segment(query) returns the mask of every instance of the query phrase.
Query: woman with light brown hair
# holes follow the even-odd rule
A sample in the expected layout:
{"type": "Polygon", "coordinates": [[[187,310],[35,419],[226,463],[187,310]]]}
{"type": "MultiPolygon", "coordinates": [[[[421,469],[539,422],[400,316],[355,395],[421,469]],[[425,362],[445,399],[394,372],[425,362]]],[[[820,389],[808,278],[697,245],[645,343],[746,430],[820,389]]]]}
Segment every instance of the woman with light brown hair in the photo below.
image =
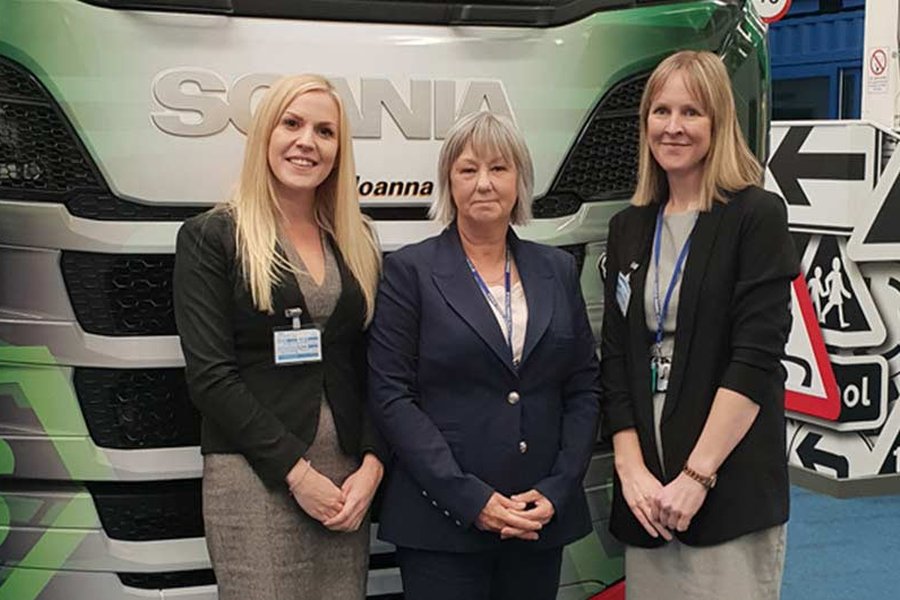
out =
{"type": "Polygon", "coordinates": [[[255,112],[237,188],[230,202],[185,222],[178,235],[174,281],[175,313],[184,354],[189,395],[202,414],[203,510],[207,543],[222,600],[298,598],[361,599],[365,596],[369,539],[366,514],[383,472],[377,439],[364,411],[365,359],[364,330],[372,315],[381,259],[373,235],[359,211],[349,125],[339,96],[328,81],[314,74],[282,78],[269,89],[255,112]]]}
{"type": "Polygon", "coordinates": [[[762,169],[740,134],[728,73],[718,56],[707,52],[682,51],[665,59],[650,77],[641,102],[639,180],[631,205],[611,219],[607,249],[602,355],[604,433],[612,438],[616,458],[611,532],[626,545],[626,579],[629,599],[686,599],[773,600],[779,598],[788,511],[788,482],[785,452],[784,371],[780,363],[790,326],[790,284],[798,272],[798,260],[788,232],[784,200],[760,188],[762,169]]]}

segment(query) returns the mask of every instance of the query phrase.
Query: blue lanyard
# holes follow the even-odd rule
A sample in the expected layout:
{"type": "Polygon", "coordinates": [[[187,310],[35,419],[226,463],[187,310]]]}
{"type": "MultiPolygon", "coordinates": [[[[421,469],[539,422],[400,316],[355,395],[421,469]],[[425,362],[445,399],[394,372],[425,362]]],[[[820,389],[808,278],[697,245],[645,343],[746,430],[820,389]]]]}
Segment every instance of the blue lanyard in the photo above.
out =
{"type": "Polygon", "coordinates": [[[657,217],[654,240],[654,262],[655,274],[654,297],[654,307],[657,320],[657,327],[655,341],[657,356],[661,358],[662,350],[663,328],[675,284],[679,278],[689,249],[693,228],[681,249],[676,260],[671,279],[668,284],[662,307],[660,307],[659,289],[659,260],[661,248],[661,236],[664,217],[665,203],[661,203],[657,217]]]}
{"type": "Polygon", "coordinates": [[[508,246],[505,255],[505,271],[504,275],[505,291],[505,301],[506,311],[502,310],[486,284],[479,274],[467,256],[466,261],[480,289],[493,308],[503,316],[505,322],[507,333],[507,342],[511,351],[513,350],[513,340],[512,342],[513,328],[511,298],[511,283],[510,258],[508,246]]]}

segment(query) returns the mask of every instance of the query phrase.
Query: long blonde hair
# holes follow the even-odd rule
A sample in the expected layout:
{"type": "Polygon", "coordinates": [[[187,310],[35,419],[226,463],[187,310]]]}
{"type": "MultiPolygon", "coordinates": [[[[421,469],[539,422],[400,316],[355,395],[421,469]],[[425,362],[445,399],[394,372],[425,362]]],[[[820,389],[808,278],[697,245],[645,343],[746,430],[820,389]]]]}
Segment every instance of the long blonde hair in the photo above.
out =
{"type": "Polygon", "coordinates": [[[728,74],[720,58],[711,52],[686,50],[675,53],[661,62],[651,75],[643,93],[640,108],[640,140],[638,181],[631,203],[640,206],[665,201],[668,193],[668,181],[665,172],[652,155],[649,144],[647,128],[651,105],[669,78],[677,72],[682,74],[687,89],[711,120],[711,145],[705,158],[699,201],[702,210],[710,210],[714,201],[727,202],[727,192],[735,192],[752,185],[760,185],[762,178],[762,168],[746,143],[737,120],[735,105],[728,74]]]}
{"type": "Polygon", "coordinates": [[[332,236],[347,266],[362,290],[366,307],[366,323],[371,320],[374,309],[374,300],[380,272],[381,256],[371,228],[360,211],[356,183],[356,176],[349,123],[341,99],[330,82],[322,76],[308,74],[282,77],[270,87],[256,109],[248,135],[241,172],[235,191],[225,207],[234,217],[236,241],[243,275],[249,285],[254,305],[258,310],[273,313],[272,288],[291,267],[288,261],[277,252],[278,221],[281,214],[275,191],[274,177],[268,162],[268,146],[273,131],[288,105],[299,95],[314,91],[328,92],[336,102],[339,112],[338,153],[333,170],[316,190],[315,213],[318,225],[332,236]]]}

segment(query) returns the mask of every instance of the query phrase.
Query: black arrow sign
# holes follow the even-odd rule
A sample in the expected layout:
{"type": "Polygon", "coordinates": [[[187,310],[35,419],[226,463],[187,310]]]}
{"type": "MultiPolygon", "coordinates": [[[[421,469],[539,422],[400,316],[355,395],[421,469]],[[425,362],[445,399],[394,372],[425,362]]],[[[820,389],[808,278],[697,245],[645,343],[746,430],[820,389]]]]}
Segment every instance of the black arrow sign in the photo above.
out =
{"type": "Polygon", "coordinates": [[[849,465],[846,457],[841,456],[816,448],[817,443],[823,437],[819,434],[810,431],[798,447],[796,452],[803,466],[809,469],[815,469],[816,464],[833,469],[836,473],[838,478],[847,478],[849,473],[849,465]]]}
{"type": "Polygon", "coordinates": [[[900,220],[900,177],[899,175],[892,185],[877,214],[864,240],[864,244],[897,243],[900,239],[898,224],[900,220]]]}
{"type": "Polygon", "coordinates": [[[807,179],[860,181],[865,179],[866,158],[865,154],[809,153],[800,153],[800,149],[812,131],[813,126],[796,126],[791,127],[769,162],[769,168],[789,205],[798,206],[811,206],[810,201],[799,184],[798,179],[807,179]]]}

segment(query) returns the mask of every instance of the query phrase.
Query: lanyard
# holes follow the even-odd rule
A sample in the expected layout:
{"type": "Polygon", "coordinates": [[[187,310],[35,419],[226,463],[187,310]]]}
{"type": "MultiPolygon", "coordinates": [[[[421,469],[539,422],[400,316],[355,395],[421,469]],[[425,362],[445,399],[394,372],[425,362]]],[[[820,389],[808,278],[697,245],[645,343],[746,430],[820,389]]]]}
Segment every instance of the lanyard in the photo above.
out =
{"type": "Polygon", "coordinates": [[[510,258],[508,246],[505,255],[505,270],[504,274],[505,294],[505,311],[502,310],[486,284],[475,268],[472,262],[466,256],[466,261],[481,291],[493,308],[503,316],[505,322],[507,333],[507,342],[511,351],[513,348],[513,328],[511,298],[511,287],[510,258]]]}
{"type": "Polygon", "coordinates": [[[657,321],[657,327],[655,341],[657,357],[661,359],[662,351],[663,328],[675,284],[681,273],[689,249],[693,228],[681,249],[676,260],[671,278],[668,284],[662,306],[660,306],[659,289],[659,260],[661,249],[661,237],[664,215],[665,203],[661,203],[656,222],[654,241],[654,262],[655,274],[654,297],[654,308],[657,321]]]}

